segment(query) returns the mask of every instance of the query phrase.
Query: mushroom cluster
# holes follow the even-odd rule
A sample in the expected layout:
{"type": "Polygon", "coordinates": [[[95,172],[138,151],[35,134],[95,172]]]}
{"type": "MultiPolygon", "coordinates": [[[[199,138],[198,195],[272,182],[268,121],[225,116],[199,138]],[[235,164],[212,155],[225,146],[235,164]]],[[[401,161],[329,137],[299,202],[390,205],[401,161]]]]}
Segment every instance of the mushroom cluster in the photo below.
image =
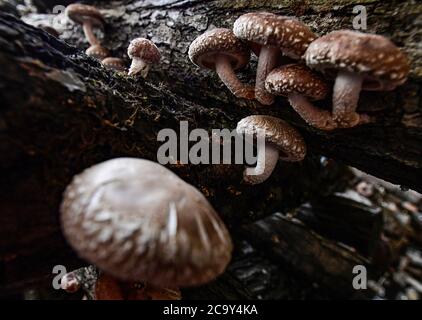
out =
{"type": "Polygon", "coordinates": [[[95,58],[101,60],[105,58],[109,55],[109,51],[101,45],[101,41],[97,37],[94,32],[94,29],[100,29],[104,31],[105,21],[103,16],[99,10],[92,6],[83,4],[76,3],[70,5],[66,7],[65,13],[68,18],[72,21],[78,24],[82,25],[83,29],[86,39],[91,46],[86,50],[86,54],[95,58]]]}
{"type": "MultiPolygon", "coordinates": [[[[85,36],[90,46],[86,51],[86,55],[99,59],[104,67],[118,71],[126,71],[125,63],[123,59],[115,57],[111,57],[109,50],[102,46],[100,41],[96,36],[93,29],[104,29],[105,20],[100,11],[92,6],[78,3],[67,6],[65,12],[68,18],[74,22],[83,26],[85,36]]],[[[132,40],[128,48],[128,56],[132,59],[132,63],[128,75],[139,75],[146,79],[150,65],[158,63],[161,57],[159,50],[152,41],[144,38],[137,38],[132,40]]]]}
{"type": "Polygon", "coordinates": [[[211,281],[223,272],[231,258],[232,244],[228,231],[216,212],[203,195],[195,188],[161,165],[144,159],[118,158],[95,165],[75,177],[66,190],[61,207],[61,225],[66,239],[81,257],[94,264],[118,283],[126,283],[144,281],[154,287],[182,287],[199,285],[211,281]]]}
{"type": "Polygon", "coordinates": [[[360,90],[375,91],[392,90],[405,82],[409,71],[408,61],[405,54],[389,40],[383,36],[348,30],[335,31],[318,38],[307,25],[292,17],[282,16],[266,12],[256,12],[242,15],[234,23],[233,30],[221,28],[210,30],[201,35],[191,43],[188,54],[191,61],[197,66],[215,70],[223,82],[236,97],[248,99],[255,99],[263,105],[273,105],[275,95],[287,97],[292,107],[308,124],[321,130],[332,130],[340,128],[349,128],[372,121],[368,115],[356,113],[360,90]],[[249,86],[240,82],[234,72],[247,65],[252,52],[258,56],[255,86],[253,92],[249,86]],[[332,91],[332,112],[314,106],[311,101],[325,99],[332,91]],[[330,79],[335,81],[332,88],[330,79]],[[290,60],[296,60],[295,65],[290,60]],[[286,57],[290,62],[286,63],[286,57]]]}

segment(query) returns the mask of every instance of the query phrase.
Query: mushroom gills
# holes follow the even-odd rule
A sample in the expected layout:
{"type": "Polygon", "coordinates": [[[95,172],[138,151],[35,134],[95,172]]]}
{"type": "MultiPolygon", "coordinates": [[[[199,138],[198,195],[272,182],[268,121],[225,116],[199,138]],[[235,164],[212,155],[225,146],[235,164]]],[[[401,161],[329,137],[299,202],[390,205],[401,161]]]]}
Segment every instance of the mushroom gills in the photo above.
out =
{"type": "Polygon", "coordinates": [[[246,183],[251,184],[259,184],[263,182],[269,178],[273,171],[278,161],[279,157],[279,149],[271,143],[267,142],[264,144],[258,144],[257,149],[257,162],[255,167],[251,168],[246,168],[244,172],[244,179],[246,183]]]}
{"type": "Polygon", "coordinates": [[[255,98],[255,91],[253,87],[244,84],[240,81],[235,73],[231,64],[230,58],[227,55],[221,54],[217,58],[215,64],[215,68],[218,75],[223,82],[232,93],[237,97],[251,100],[255,98]]]}

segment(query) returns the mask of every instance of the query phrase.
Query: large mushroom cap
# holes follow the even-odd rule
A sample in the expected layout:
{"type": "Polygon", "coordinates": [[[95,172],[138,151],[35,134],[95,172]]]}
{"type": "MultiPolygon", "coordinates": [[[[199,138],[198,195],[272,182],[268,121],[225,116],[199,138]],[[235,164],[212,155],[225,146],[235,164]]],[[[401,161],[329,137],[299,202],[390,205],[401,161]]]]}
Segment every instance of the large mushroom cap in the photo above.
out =
{"type": "Polygon", "coordinates": [[[230,58],[234,70],[242,68],[249,62],[250,56],[250,50],[247,45],[240,40],[236,38],[231,30],[223,28],[217,28],[206,32],[194,40],[190,45],[188,54],[191,61],[196,65],[203,68],[214,69],[215,65],[216,56],[220,55],[224,55],[230,58]]]}
{"type": "Polygon", "coordinates": [[[343,70],[358,73],[364,75],[363,89],[370,90],[391,90],[405,82],[409,71],[409,65],[405,54],[388,39],[379,35],[369,34],[348,30],[338,30],[330,33],[316,40],[310,44],[305,54],[306,63],[309,67],[330,73],[335,73],[336,70],[343,70]]]}
{"type": "Polygon", "coordinates": [[[290,94],[296,93],[307,97],[313,100],[321,100],[329,93],[329,87],[324,79],[304,65],[296,64],[290,64],[277,68],[270,72],[266,79],[265,87],[271,94],[278,95],[287,96],[290,94]]]}
{"type": "Polygon", "coordinates": [[[286,122],[281,119],[275,117],[263,115],[253,115],[242,119],[238,122],[236,130],[238,134],[244,134],[252,136],[256,136],[258,129],[265,130],[266,141],[271,143],[277,147],[280,151],[280,159],[287,161],[299,161],[303,160],[306,154],[306,145],[300,133],[286,122]]]}
{"type": "Polygon", "coordinates": [[[235,21],[233,31],[237,38],[259,44],[262,46],[277,46],[288,56],[295,59],[300,58],[304,53],[311,42],[316,39],[316,35],[310,30],[308,26],[293,17],[281,16],[272,13],[264,12],[257,12],[242,15],[235,21]]]}
{"type": "Polygon", "coordinates": [[[104,19],[100,11],[93,6],[76,3],[77,4],[71,4],[66,7],[65,13],[69,19],[79,24],[83,24],[89,22],[98,27],[103,27],[104,23],[104,19]]]}
{"type": "Polygon", "coordinates": [[[139,281],[144,280],[158,286],[186,286],[202,284],[213,279],[224,270],[231,257],[232,243],[228,232],[216,212],[200,192],[163,166],[147,160],[126,158],[120,158],[104,162],[87,169],[75,177],[66,190],[61,208],[61,219],[64,235],[79,255],[113,276],[123,280],[139,281]]]}
{"type": "Polygon", "coordinates": [[[154,64],[159,62],[161,58],[160,52],[156,45],[152,41],[145,38],[137,38],[132,40],[129,46],[127,51],[128,55],[131,59],[136,58],[142,59],[144,61],[148,64],[154,64]]]}

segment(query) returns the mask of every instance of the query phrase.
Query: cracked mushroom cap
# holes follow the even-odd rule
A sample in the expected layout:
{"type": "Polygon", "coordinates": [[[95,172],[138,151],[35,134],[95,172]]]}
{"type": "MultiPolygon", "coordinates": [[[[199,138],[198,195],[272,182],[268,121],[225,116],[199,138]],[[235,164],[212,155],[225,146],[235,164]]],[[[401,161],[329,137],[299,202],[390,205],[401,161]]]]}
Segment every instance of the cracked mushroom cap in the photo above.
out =
{"type": "MultiPolygon", "coordinates": [[[[311,42],[316,39],[316,35],[312,32],[308,26],[293,17],[281,16],[272,13],[264,12],[256,12],[242,15],[235,21],[233,31],[236,36],[241,39],[264,46],[274,46],[278,47],[288,56],[295,59],[300,58],[305,52],[311,42]]],[[[258,51],[255,48],[254,52],[258,51]]]]}
{"type": "Polygon", "coordinates": [[[266,141],[271,143],[279,149],[280,153],[280,158],[285,161],[299,161],[303,160],[306,154],[306,145],[300,133],[286,122],[281,119],[275,117],[263,115],[253,115],[242,119],[238,122],[236,130],[238,134],[244,134],[252,136],[256,136],[258,129],[265,130],[266,141]]]}
{"type": "Polygon", "coordinates": [[[80,256],[116,278],[128,281],[146,281],[154,285],[179,287],[203,284],[213,279],[223,272],[231,257],[232,245],[230,235],[214,209],[198,190],[161,165],[147,160],[127,158],[118,158],[101,163],[87,169],[75,177],[66,190],[61,207],[61,222],[64,235],[80,256]]]}
{"type": "Polygon", "coordinates": [[[214,69],[216,57],[219,55],[224,55],[230,58],[234,70],[240,69],[247,65],[250,59],[251,52],[247,45],[236,37],[231,30],[223,28],[217,28],[206,32],[194,40],[190,45],[188,54],[191,61],[199,67],[203,68],[214,69]]]}
{"type": "Polygon", "coordinates": [[[101,60],[105,58],[109,55],[109,51],[105,48],[100,45],[92,45],[87,49],[85,53],[89,56],[94,57],[101,60]]]}
{"type": "Polygon", "coordinates": [[[141,59],[148,64],[155,64],[159,62],[161,58],[160,52],[156,45],[152,41],[145,38],[137,38],[132,40],[128,48],[128,56],[132,59],[136,58],[141,59]]]}
{"type": "Polygon", "coordinates": [[[265,86],[267,91],[275,95],[287,96],[294,93],[305,96],[312,100],[321,100],[329,93],[329,87],[325,80],[317,74],[305,66],[298,64],[290,64],[277,68],[270,72],[266,79],[265,86]]]}
{"type": "Polygon", "coordinates": [[[69,19],[79,24],[83,24],[89,22],[98,27],[103,27],[105,23],[102,15],[100,11],[93,6],[76,3],[77,4],[71,4],[66,7],[65,13],[69,19]]]}
{"type": "Polygon", "coordinates": [[[406,55],[388,39],[379,35],[369,34],[348,30],[338,30],[330,33],[312,42],[305,53],[306,64],[312,68],[326,72],[329,74],[335,74],[337,70],[344,70],[357,73],[364,75],[363,89],[368,90],[391,90],[405,82],[409,71],[409,65],[406,55]]]}

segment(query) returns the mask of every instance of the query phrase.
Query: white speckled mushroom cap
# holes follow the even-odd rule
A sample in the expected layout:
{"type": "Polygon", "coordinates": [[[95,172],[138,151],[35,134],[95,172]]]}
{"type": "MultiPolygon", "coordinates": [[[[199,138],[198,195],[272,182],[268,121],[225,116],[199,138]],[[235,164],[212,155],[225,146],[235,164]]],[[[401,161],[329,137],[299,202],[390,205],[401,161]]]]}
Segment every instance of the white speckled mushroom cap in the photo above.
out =
{"type": "Polygon", "coordinates": [[[247,45],[239,39],[237,39],[231,30],[223,28],[217,28],[206,32],[195,39],[190,45],[188,54],[191,61],[196,65],[203,68],[214,69],[215,65],[216,56],[220,55],[224,55],[230,58],[233,69],[236,70],[244,67],[249,61],[251,52],[247,45]]]}
{"type": "Polygon", "coordinates": [[[271,71],[267,77],[265,84],[266,90],[275,95],[289,96],[289,94],[296,93],[307,97],[312,100],[321,100],[329,93],[329,87],[325,80],[306,66],[298,64],[289,64],[277,68],[271,71]]]}
{"type": "Polygon", "coordinates": [[[331,74],[336,74],[336,70],[344,70],[361,74],[365,76],[363,84],[363,89],[368,90],[391,90],[405,82],[409,71],[409,65],[406,55],[388,39],[379,35],[369,34],[348,30],[338,30],[330,33],[316,40],[310,44],[305,54],[306,63],[309,67],[331,74]]]}
{"type": "Polygon", "coordinates": [[[104,59],[103,59],[101,63],[106,67],[109,68],[120,71],[122,71],[126,70],[126,67],[123,60],[119,58],[113,57],[108,57],[104,59]]]}
{"type": "Polygon", "coordinates": [[[93,6],[76,3],[75,4],[71,4],[66,7],[65,12],[66,16],[71,20],[79,24],[83,24],[86,22],[91,22],[94,26],[99,27],[103,27],[105,23],[102,15],[100,11],[93,6]]]}
{"type": "Polygon", "coordinates": [[[301,135],[298,131],[283,120],[275,117],[264,115],[253,115],[244,118],[238,122],[236,130],[238,134],[243,134],[251,136],[256,136],[258,130],[256,129],[265,130],[266,141],[271,143],[277,147],[280,151],[280,158],[285,161],[299,161],[303,160],[306,154],[306,145],[301,135]]]}
{"type": "Polygon", "coordinates": [[[272,13],[264,12],[256,12],[242,15],[235,21],[233,29],[234,34],[241,39],[262,45],[274,46],[278,47],[288,56],[295,59],[299,59],[304,53],[312,41],[316,39],[316,35],[312,32],[308,26],[293,17],[281,16],[272,13]]]}
{"type": "Polygon", "coordinates": [[[136,58],[142,59],[144,61],[149,64],[155,64],[159,62],[161,58],[161,54],[157,46],[151,40],[144,38],[137,38],[132,40],[129,46],[127,51],[128,55],[131,59],[136,58]]]}
{"type": "Polygon", "coordinates": [[[105,48],[100,45],[92,45],[87,49],[85,53],[89,56],[94,57],[101,60],[105,58],[109,55],[109,53],[108,49],[105,48]]]}
{"type": "Polygon", "coordinates": [[[197,285],[208,282],[223,272],[231,257],[232,245],[229,233],[213,208],[199,191],[159,164],[143,159],[119,158],[104,162],[87,169],[75,177],[66,190],[61,208],[61,220],[64,236],[81,257],[96,265],[106,272],[122,280],[138,281],[143,280],[158,286],[186,286],[197,285]]]}

